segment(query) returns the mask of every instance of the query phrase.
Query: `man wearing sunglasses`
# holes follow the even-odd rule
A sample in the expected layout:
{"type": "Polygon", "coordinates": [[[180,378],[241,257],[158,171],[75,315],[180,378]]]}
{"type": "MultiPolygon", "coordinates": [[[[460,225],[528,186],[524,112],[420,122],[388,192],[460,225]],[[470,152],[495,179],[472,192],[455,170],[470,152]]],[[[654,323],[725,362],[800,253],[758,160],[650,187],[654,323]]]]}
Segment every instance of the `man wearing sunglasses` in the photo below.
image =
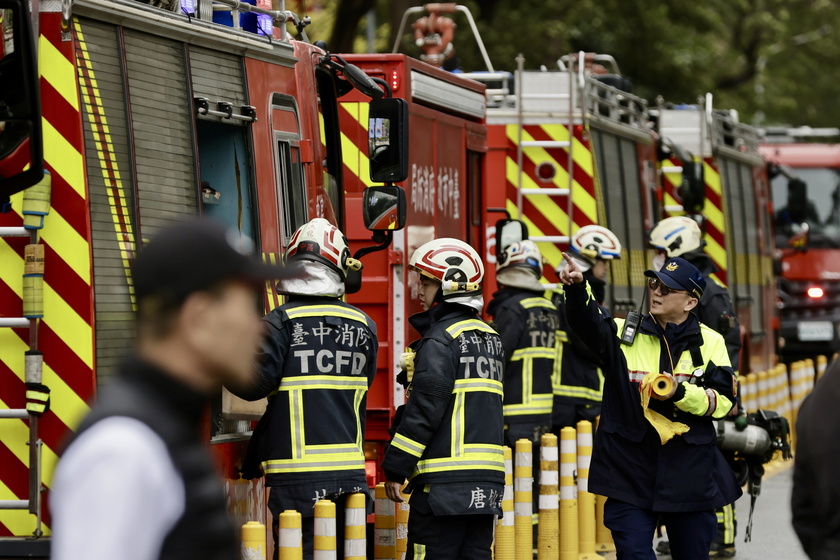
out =
{"type": "Polygon", "coordinates": [[[735,477],[716,445],[715,420],[725,417],[735,401],[735,377],[722,336],[699,322],[693,313],[707,284],[695,266],[680,258],[669,258],[659,271],[647,270],[650,312],[637,322],[603,316],[578,266],[564,253],[567,266],[559,275],[564,287],[567,318],[572,329],[603,362],[604,384],[601,420],[594,443],[588,491],[606,496],[604,523],[611,530],[619,558],[654,560],[652,541],[658,518],[662,518],[668,531],[672,556],[681,560],[707,559],[716,528],[715,508],[733,502],[741,493],[735,477]]]}

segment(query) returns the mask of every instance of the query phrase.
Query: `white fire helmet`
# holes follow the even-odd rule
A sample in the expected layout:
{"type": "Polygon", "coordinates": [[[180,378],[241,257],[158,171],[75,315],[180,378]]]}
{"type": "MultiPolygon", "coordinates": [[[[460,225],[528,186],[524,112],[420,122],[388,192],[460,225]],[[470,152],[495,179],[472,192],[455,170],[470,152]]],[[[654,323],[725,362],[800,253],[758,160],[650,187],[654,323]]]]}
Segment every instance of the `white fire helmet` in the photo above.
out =
{"type": "Polygon", "coordinates": [[[573,235],[570,248],[575,252],[591,260],[599,259],[606,260],[619,259],[621,255],[622,246],[615,234],[605,227],[598,225],[589,225],[581,228],[573,235]]]}
{"type": "Polygon", "coordinates": [[[652,247],[666,252],[666,258],[677,257],[699,249],[703,246],[702,232],[696,221],[688,217],[680,216],[663,219],[650,231],[649,240],[652,247]]]}
{"type": "Polygon", "coordinates": [[[497,266],[497,273],[509,268],[524,268],[531,272],[539,279],[542,274],[542,256],[535,242],[528,240],[523,240],[510,245],[503,250],[497,266]]]}
{"type": "Polygon", "coordinates": [[[348,270],[361,270],[361,262],[351,257],[346,238],[338,228],[323,218],[316,218],[301,226],[293,235],[284,257],[286,265],[297,269],[291,278],[281,280],[278,284],[279,293],[339,297],[345,293],[345,284],[348,270]]]}
{"type": "Polygon", "coordinates": [[[321,262],[340,274],[341,278],[345,281],[348,270],[352,269],[356,270],[360,268],[361,263],[351,257],[347,240],[340,230],[324,218],[316,218],[301,226],[293,235],[285,255],[286,264],[300,259],[321,262]]]}
{"type": "Polygon", "coordinates": [[[408,267],[423,275],[441,282],[442,295],[445,300],[468,305],[480,311],[483,306],[483,299],[481,295],[481,284],[484,274],[484,268],[479,254],[468,243],[452,238],[440,238],[425,243],[416,249],[409,260],[408,267]]]}
{"type": "MultiPolygon", "coordinates": [[[[605,227],[598,225],[588,225],[579,229],[572,237],[568,253],[584,273],[591,269],[597,259],[606,260],[620,259],[622,246],[615,234],[605,227]]],[[[564,259],[556,269],[558,273],[567,265],[564,259]]]]}

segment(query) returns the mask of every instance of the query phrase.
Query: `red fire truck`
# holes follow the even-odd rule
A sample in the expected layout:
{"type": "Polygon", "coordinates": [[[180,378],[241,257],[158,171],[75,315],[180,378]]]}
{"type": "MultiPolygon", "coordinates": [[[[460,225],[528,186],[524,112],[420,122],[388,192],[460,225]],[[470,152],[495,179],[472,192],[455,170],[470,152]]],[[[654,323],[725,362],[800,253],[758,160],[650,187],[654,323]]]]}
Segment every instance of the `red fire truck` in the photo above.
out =
{"type": "Polygon", "coordinates": [[[705,250],[720,271],[715,276],[728,288],[742,328],[741,373],[766,370],[775,365],[775,342],[773,336],[777,322],[775,307],[775,284],[772,261],[775,245],[773,237],[769,187],[764,162],[758,150],[759,133],[755,128],[739,122],[735,112],[714,109],[710,93],[697,105],[660,105],[655,111],[657,131],[661,139],[662,196],[659,207],[660,216],[689,215],[701,225],[706,243],[705,250]]]}
{"type": "Polygon", "coordinates": [[[840,145],[825,141],[835,141],[840,134],[837,129],[783,128],[767,128],[761,149],[771,171],[776,240],[779,251],[779,305],[781,320],[779,331],[779,353],[786,362],[823,355],[830,357],[840,349],[840,228],[840,145]]]}
{"type": "MultiPolygon", "coordinates": [[[[86,413],[99,384],[108,382],[132,342],[134,300],[129,262],[145,240],[172,220],[198,215],[211,216],[239,232],[242,248],[250,247],[276,262],[293,230],[313,217],[323,217],[352,230],[355,239],[370,238],[361,225],[362,194],[359,185],[345,186],[338,99],[356,86],[379,98],[385,91],[351,65],[305,42],[290,39],[285,30],[288,22],[302,31],[304,22],[275,2],[275,9],[260,8],[233,0],[185,6],[117,0],[91,0],[37,5],[30,19],[27,1],[1,0],[2,36],[0,55],[0,241],[0,493],[0,556],[42,553],[51,521],[45,502],[61,442],[86,413]],[[40,380],[51,389],[51,409],[42,418],[30,417],[24,407],[25,381],[40,380]],[[228,26],[212,21],[219,6],[230,6],[228,26]],[[246,30],[247,15],[268,18],[269,25],[246,30]],[[40,82],[33,62],[36,40],[40,82]],[[34,41],[26,35],[34,27],[34,41]]],[[[238,463],[247,442],[251,421],[260,413],[228,396],[215,404],[208,419],[207,434],[224,466],[229,500],[236,522],[265,519],[262,483],[238,481],[238,463]]],[[[453,221],[467,208],[451,193],[453,221]]],[[[271,285],[266,287],[267,310],[280,303],[271,285]]],[[[380,367],[391,357],[382,352],[380,367]]],[[[385,229],[399,226],[388,220],[385,229]]]]}

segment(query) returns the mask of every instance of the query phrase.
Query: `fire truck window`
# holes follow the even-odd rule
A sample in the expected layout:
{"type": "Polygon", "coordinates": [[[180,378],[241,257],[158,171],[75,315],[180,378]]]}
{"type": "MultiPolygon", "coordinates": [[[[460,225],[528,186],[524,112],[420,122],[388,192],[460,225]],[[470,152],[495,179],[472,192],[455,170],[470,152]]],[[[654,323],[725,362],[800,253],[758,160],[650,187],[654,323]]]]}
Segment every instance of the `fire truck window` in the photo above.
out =
{"type": "Polygon", "coordinates": [[[277,145],[277,162],[276,166],[277,178],[277,191],[281,193],[280,214],[283,220],[282,229],[283,237],[281,241],[284,247],[296,229],[308,220],[308,204],[304,171],[298,144],[301,138],[299,113],[295,99],[285,94],[274,93],[272,97],[272,127],[277,145]]]}
{"type": "Polygon", "coordinates": [[[254,242],[256,238],[255,225],[255,186],[253,182],[250,167],[251,156],[249,146],[248,131],[246,127],[205,120],[197,120],[196,126],[199,154],[200,182],[200,197],[203,214],[212,218],[240,232],[242,248],[248,251],[255,250],[254,242]]]}
{"type": "Polygon", "coordinates": [[[772,197],[774,206],[777,243],[778,247],[788,247],[790,239],[801,226],[795,222],[808,222],[807,247],[837,247],[840,242],[840,171],[829,168],[794,168],[794,172],[799,181],[805,185],[804,192],[800,194],[806,199],[799,204],[799,216],[797,216],[796,205],[790,205],[789,201],[801,187],[782,175],[775,177],[772,182],[772,197]]]}
{"type": "Polygon", "coordinates": [[[288,241],[296,229],[308,221],[307,201],[303,167],[300,156],[300,149],[287,141],[279,140],[277,144],[279,159],[280,184],[283,203],[282,213],[283,217],[284,243],[288,241]]]}

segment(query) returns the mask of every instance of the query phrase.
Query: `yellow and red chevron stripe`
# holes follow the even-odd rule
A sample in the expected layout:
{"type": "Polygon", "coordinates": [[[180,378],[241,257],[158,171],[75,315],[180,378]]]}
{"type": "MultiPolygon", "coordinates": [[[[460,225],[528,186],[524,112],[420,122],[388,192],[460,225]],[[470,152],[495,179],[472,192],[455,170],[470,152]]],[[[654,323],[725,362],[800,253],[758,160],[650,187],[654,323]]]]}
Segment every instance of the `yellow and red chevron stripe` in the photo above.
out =
{"type": "MultiPolygon", "coordinates": [[[[362,102],[344,102],[339,104],[339,120],[341,124],[341,145],[343,165],[343,176],[345,183],[345,190],[349,192],[361,192],[368,186],[374,185],[369,179],[368,138],[368,120],[369,104],[362,102]]],[[[322,127],[321,134],[322,139],[326,137],[322,127]]]]}
{"type": "MultiPolygon", "coordinates": [[[[522,220],[528,225],[530,236],[570,236],[578,229],[584,226],[598,223],[594,162],[588,137],[583,127],[575,125],[572,137],[572,182],[571,186],[572,210],[572,226],[569,232],[568,198],[564,197],[537,195],[523,196],[522,220]]],[[[523,148],[522,188],[569,188],[569,148],[529,147],[523,148]],[[546,182],[537,178],[536,169],[542,162],[555,165],[556,174],[551,181],[546,182]]],[[[517,162],[518,125],[505,125],[508,142],[506,162],[506,178],[507,208],[512,216],[518,216],[517,199],[517,186],[519,182],[519,170],[517,162]]],[[[562,124],[546,124],[542,125],[524,125],[522,141],[551,141],[564,142],[569,140],[569,128],[562,124]]],[[[552,243],[540,243],[540,249],[553,270],[562,260],[561,247],[552,243]]]]}
{"type": "MultiPolygon", "coordinates": [[[[713,275],[726,285],[728,265],[727,260],[726,226],[725,221],[723,193],[720,174],[712,158],[708,158],[703,161],[705,186],[705,200],[703,210],[706,246],[705,250],[718,268],[718,272],[713,275]]],[[[663,197],[663,203],[666,207],[681,205],[681,200],[677,194],[677,190],[682,181],[681,173],[666,173],[662,175],[663,197]]],[[[682,166],[678,159],[672,158],[665,164],[674,167],[682,166]]],[[[666,217],[684,215],[683,211],[677,212],[666,212],[666,217]]]]}
{"type": "MultiPolygon", "coordinates": [[[[38,51],[43,114],[45,164],[52,177],[51,210],[40,233],[45,249],[44,302],[45,314],[38,329],[38,347],[44,354],[43,381],[51,390],[51,409],[40,421],[40,436],[44,442],[43,482],[49,487],[60,443],[88,410],[86,402],[94,392],[93,307],[91,284],[90,228],[88,217],[82,130],[72,42],[62,42],[60,36],[60,13],[41,14],[38,51]]],[[[28,499],[28,425],[23,420],[2,420],[0,426],[0,500],[28,499]]],[[[25,407],[24,352],[29,349],[29,329],[3,329],[0,333],[0,407],[21,408],[25,407]]],[[[24,239],[0,239],[0,316],[18,316],[22,314],[22,283],[24,239]]],[[[24,511],[0,511],[0,536],[23,536],[31,534],[35,526],[34,517],[24,511]]],[[[12,198],[14,212],[0,216],[0,226],[20,226],[22,197],[21,193],[12,198]]],[[[49,530],[49,512],[45,516],[45,530],[49,530]]]]}

